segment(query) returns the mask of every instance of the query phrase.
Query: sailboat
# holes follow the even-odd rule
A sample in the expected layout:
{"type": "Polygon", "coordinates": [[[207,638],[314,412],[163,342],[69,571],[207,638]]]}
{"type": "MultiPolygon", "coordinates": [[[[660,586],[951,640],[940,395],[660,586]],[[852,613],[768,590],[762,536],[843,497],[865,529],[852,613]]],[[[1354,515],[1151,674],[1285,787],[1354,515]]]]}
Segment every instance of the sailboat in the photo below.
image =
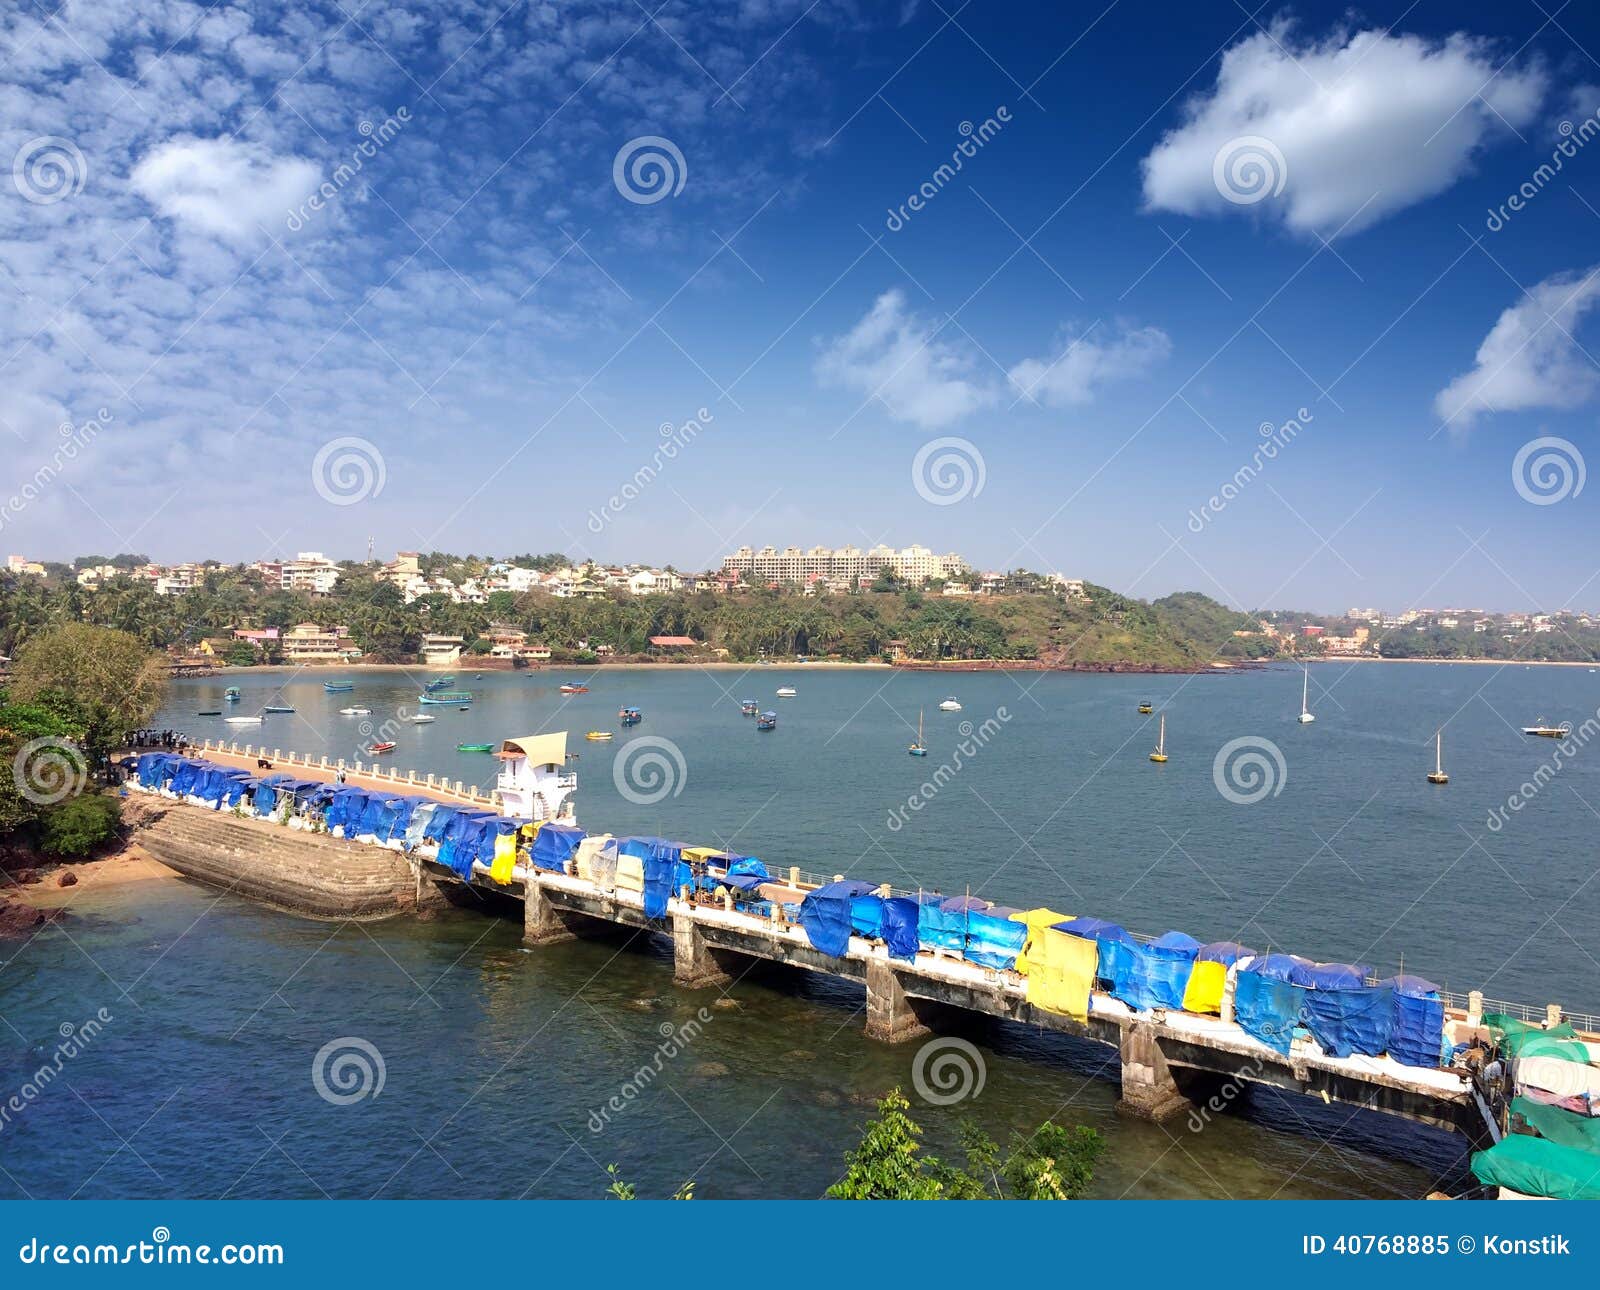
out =
{"type": "Polygon", "coordinates": [[[1302,710],[1297,719],[1299,723],[1304,724],[1314,722],[1316,718],[1309,710],[1308,703],[1309,671],[1303,668],[1303,687],[1302,710]]]}
{"type": "Polygon", "coordinates": [[[1165,751],[1165,713],[1160,716],[1157,747],[1149,755],[1150,761],[1158,763],[1164,763],[1169,759],[1165,751]]]}
{"type": "Polygon", "coordinates": [[[1428,774],[1426,779],[1429,783],[1441,785],[1449,783],[1449,775],[1442,770],[1442,729],[1436,733],[1436,766],[1435,771],[1428,774]]]}
{"type": "Polygon", "coordinates": [[[913,756],[924,758],[927,754],[927,750],[923,743],[923,711],[919,709],[919,716],[918,735],[916,741],[909,746],[908,753],[913,756]]]}

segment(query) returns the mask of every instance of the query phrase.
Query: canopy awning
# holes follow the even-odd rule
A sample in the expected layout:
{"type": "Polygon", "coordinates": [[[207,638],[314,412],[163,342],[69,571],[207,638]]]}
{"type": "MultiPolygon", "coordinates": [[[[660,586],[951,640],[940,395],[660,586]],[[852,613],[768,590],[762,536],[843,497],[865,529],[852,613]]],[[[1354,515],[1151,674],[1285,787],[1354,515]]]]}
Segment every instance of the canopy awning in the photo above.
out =
{"type": "Polygon", "coordinates": [[[505,739],[495,756],[505,760],[524,756],[531,765],[565,766],[567,731],[525,736],[505,739]]]}

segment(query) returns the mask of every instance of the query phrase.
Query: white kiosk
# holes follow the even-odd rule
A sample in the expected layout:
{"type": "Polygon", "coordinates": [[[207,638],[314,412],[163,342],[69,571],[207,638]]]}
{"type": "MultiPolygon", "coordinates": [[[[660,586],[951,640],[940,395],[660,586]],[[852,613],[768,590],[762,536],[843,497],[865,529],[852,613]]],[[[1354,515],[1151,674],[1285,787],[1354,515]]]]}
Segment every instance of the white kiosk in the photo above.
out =
{"type": "Polygon", "coordinates": [[[502,762],[496,784],[500,814],[542,822],[575,824],[574,794],[577,786],[577,775],[566,770],[566,731],[505,739],[495,756],[502,762]]]}

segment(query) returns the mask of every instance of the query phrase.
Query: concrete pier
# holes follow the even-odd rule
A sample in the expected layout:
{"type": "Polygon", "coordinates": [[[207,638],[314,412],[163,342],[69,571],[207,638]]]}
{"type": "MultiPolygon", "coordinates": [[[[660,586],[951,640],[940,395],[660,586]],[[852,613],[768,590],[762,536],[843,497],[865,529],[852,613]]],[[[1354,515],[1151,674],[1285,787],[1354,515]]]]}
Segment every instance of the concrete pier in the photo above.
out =
{"type": "Polygon", "coordinates": [[[742,969],[748,969],[749,959],[745,958],[741,969],[740,956],[733,952],[716,948],[709,944],[700,926],[692,916],[682,912],[673,914],[671,919],[674,951],[674,983],[685,989],[725,988],[733,983],[742,969]]]}
{"type": "Polygon", "coordinates": [[[524,942],[531,945],[547,945],[573,939],[575,935],[570,915],[552,903],[535,875],[530,875],[524,881],[524,942]]]}
{"type": "Polygon", "coordinates": [[[866,973],[867,1036],[878,1041],[893,1044],[919,1039],[933,1033],[931,1014],[938,1005],[912,999],[907,993],[898,972],[886,962],[874,960],[868,963],[866,973]]]}
{"type": "Polygon", "coordinates": [[[1146,1022],[1135,1022],[1122,1029],[1119,1046],[1121,1063],[1121,1095],[1114,1109],[1120,1114],[1160,1123],[1192,1111],[1192,1105],[1180,1090],[1165,1055],[1155,1026],[1146,1022]]]}

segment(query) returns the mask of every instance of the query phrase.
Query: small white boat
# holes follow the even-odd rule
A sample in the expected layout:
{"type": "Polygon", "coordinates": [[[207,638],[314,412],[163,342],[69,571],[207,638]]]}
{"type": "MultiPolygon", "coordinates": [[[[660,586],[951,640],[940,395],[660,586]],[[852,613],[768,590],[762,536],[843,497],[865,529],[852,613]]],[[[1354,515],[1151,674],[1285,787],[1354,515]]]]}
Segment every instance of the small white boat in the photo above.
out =
{"type": "Polygon", "coordinates": [[[1551,738],[1565,738],[1571,731],[1571,722],[1564,722],[1554,726],[1545,725],[1544,720],[1541,716],[1535,725],[1522,728],[1522,734],[1527,735],[1551,738]]]}
{"type": "Polygon", "coordinates": [[[339,710],[341,715],[351,716],[360,715],[370,715],[372,710],[366,707],[346,707],[339,710]]]}
{"type": "Polygon", "coordinates": [[[795,697],[798,691],[793,687],[788,685],[777,688],[776,693],[777,697],[795,697]]]}
{"type": "Polygon", "coordinates": [[[1308,696],[1309,676],[1308,669],[1303,669],[1303,688],[1302,709],[1297,719],[1299,723],[1304,724],[1314,722],[1316,718],[1309,710],[1308,703],[1308,696]]]}
{"type": "Polygon", "coordinates": [[[953,712],[962,711],[962,705],[956,697],[950,696],[940,702],[939,707],[940,711],[953,712]]]}
{"type": "Polygon", "coordinates": [[[432,723],[437,719],[433,716],[428,714],[418,713],[406,717],[405,720],[411,723],[416,724],[432,723]]]}
{"type": "Polygon", "coordinates": [[[259,715],[252,716],[231,716],[223,718],[226,724],[241,725],[258,725],[263,724],[263,717],[259,715]]]}
{"type": "Polygon", "coordinates": [[[1436,764],[1435,771],[1427,775],[1427,781],[1432,784],[1443,785],[1448,783],[1449,777],[1442,767],[1442,729],[1436,733],[1436,764]]]}

